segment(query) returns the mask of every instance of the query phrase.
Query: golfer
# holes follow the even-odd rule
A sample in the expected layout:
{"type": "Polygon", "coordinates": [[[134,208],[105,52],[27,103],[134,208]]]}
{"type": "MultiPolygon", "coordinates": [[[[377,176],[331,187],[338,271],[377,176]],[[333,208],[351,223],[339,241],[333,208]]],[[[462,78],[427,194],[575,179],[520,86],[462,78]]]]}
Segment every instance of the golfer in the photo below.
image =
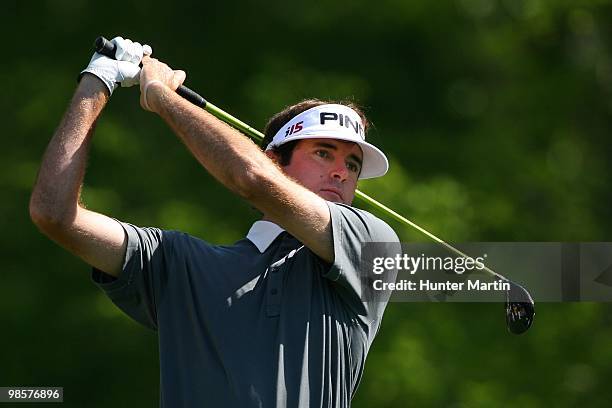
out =
{"type": "Polygon", "coordinates": [[[138,322],[158,332],[161,376],[161,407],[349,407],[362,376],[367,353],[380,326],[389,294],[375,293],[365,296],[361,251],[364,242],[399,242],[389,225],[365,211],[351,207],[358,179],[382,176],[389,167],[384,153],[364,140],[368,122],[357,107],[308,99],[275,115],[267,125],[264,151],[237,131],[174,93],[186,75],[148,56],[151,48],[117,37],[117,61],[95,53],[81,77],[74,96],[45,153],[30,202],[31,218],[42,232],[93,267],[92,279],[122,311],[138,322]],[[139,83],[141,107],[163,118],[201,165],[230,191],[246,200],[264,215],[254,223],[245,238],[232,245],[215,245],[181,232],[138,227],[86,209],[79,198],[96,121],[118,84],[129,86],[139,83]]]}

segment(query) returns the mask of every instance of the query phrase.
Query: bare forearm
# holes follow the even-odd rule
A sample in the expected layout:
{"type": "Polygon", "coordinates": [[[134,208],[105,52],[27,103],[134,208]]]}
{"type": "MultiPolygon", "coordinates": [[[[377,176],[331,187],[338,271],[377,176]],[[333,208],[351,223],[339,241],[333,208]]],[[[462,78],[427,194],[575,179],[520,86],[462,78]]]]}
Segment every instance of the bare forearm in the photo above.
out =
{"type": "Polygon", "coordinates": [[[44,217],[56,222],[68,220],[75,216],[81,187],[85,171],[88,150],[94,125],[97,118],[108,100],[108,94],[101,82],[86,74],[80,83],[60,124],[50,142],[44,155],[37,179],[31,196],[30,207],[33,217],[44,217]]]}

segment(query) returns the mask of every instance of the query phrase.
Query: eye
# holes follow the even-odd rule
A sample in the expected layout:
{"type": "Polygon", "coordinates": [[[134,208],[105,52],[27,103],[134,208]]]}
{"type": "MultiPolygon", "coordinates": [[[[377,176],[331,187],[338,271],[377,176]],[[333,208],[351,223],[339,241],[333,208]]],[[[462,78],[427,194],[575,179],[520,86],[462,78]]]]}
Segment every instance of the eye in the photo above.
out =
{"type": "Polygon", "coordinates": [[[360,169],[358,165],[352,162],[347,162],[347,167],[349,170],[350,171],[355,173],[359,173],[360,169]]]}
{"type": "Polygon", "coordinates": [[[322,158],[328,158],[330,156],[328,151],[324,150],[318,150],[314,152],[316,155],[322,158]]]}

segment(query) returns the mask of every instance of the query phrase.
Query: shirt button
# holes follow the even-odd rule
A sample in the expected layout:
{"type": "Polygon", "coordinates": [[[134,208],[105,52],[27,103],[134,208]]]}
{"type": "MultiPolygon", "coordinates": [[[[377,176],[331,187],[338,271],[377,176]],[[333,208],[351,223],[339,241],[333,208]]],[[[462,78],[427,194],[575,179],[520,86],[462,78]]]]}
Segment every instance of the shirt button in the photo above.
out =
{"type": "Polygon", "coordinates": [[[276,295],[278,291],[276,290],[278,289],[272,289],[271,292],[272,295],[276,295]]]}

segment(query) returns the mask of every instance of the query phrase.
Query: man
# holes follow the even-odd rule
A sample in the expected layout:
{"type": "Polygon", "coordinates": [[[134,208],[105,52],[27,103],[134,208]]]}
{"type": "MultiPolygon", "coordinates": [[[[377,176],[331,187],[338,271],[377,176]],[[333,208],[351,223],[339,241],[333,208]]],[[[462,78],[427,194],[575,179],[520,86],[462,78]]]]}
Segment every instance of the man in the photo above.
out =
{"type": "Polygon", "coordinates": [[[267,127],[267,151],[263,152],[247,138],[173,92],[185,80],[185,74],[147,56],[147,47],[116,37],[118,61],[95,54],[82,76],[69,108],[48,147],[30,201],[31,218],[44,233],[93,267],[93,279],[119,307],[138,322],[159,332],[162,407],[210,407],[348,407],[361,378],[367,353],[380,324],[389,295],[381,293],[365,297],[360,268],[361,244],[367,241],[398,242],[397,237],[390,227],[367,212],[350,207],[359,178],[380,176],[388,170],[386,156],[364,140],[366,122],[349,106],[309,101],[291,107],[273,118],[267,127]],[[262,212],[264,218],[253,225],[246,238],[230,246],[216,246],[180,232],[137,227],[88,210],[79,204],[79,195],[96,120],[118,83],[128,86],[140,82],[142,107],[161,116],[197,159],[216,179],[262,212]]]}

